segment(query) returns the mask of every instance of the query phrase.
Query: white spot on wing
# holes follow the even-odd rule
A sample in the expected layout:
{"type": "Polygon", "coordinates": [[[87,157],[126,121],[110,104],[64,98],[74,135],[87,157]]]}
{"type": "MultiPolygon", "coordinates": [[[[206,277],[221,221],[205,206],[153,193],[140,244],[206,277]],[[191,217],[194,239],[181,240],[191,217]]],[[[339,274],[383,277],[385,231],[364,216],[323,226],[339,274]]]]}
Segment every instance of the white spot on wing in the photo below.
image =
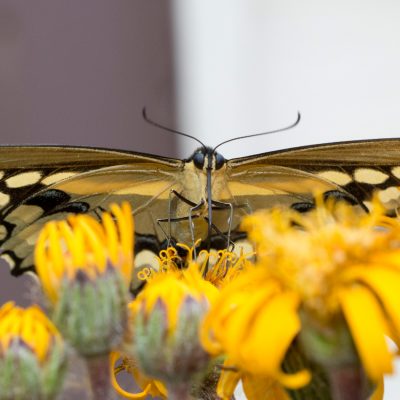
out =
{"type": "Polygon", "coordinates": [[[324,171],[317,174],[320,177],[327,180],[339,185],[343,186],[346,185],[352,181],[352,179],[350,175],[346,173],[339,171],[331,170],[327,170],[329,171],[324,171]]]}
{"type": "Polygon", "coordinates": [[[380,184],[386,181],[389,177],[388,175],[382,172],[375,169],[369,168],[360,168],[355,170],[354,174],[354,178],[357,182],[361,183],[372,184],[380,184]]]}
{"type": "Polygon", "coordinates": [[[364,206],[368,209],[368,211],[374,210],[373,209],[373,203],[370,201],[363,201],[364,206]]]}
{"type": "Polygon", "coordinates": [[[235,242],[235,247],[233,251],[235,253],[240,256],[241,255],[245,256],[250,259],[254,258],[254,253],[255,249],[253,244],[248,240],[247,239],[243,239],[235,242]]]}
{"type": "Polygon", "coordinates": [[[4,171],[0,171],[0,179],[2,179],[4,175],[4,171]]]}
{"type": "Polygon", "coordinates": [[[18,188],[34,184],[38,182],[41,178],[41,173],[38,171],[33,171],[29,172],[24,172],[13,176],[5,180],[6,184],[9,188],[18,188]]]}
{"type": "Polygon", "coordinates": [[[398,201],[400,197],[400,191],[398,187],[389,187],[385,189],[378,191],[378,198],[384,203],[388,203],[392,201],[398,201]]]}
{"type": "Polygon", "coordinates": [[[155,253],[151,251],[146,249],[139,252],[135,256],[134,263],[134,267],[131,285],[131,289],[136,290],[143,282],[143,280],[139,279],[138,274],[147,267],[153,270],[159,270],[159,264],[155,253]]]}
{"type": "Polygon", "coordinates": [[[7,194],[0,192],[0,207],[4,207],[5,206],[9,203],[10,199],[10,196],[7,194]]]}
{"type": "Polygon", "coordinates": [[[397,167],[392,168],[391,172],[395,177],[400,179],[400,166],[395,166],[397,167]]]}
{"type": "Polygon", "coordinates": [[[42,179],[41,183],[45,184],[46,185],[50,185],[52,184],[71,177],[76,175],[79,173],[77,172],[59,172],[61,173],[56,173],[48,176],[43,179],[42,179]]]}
{"type": "Polygon", "coordinates": [[[141,269],[144,267],[150,267],[156,270],[160,269],[159,268],[159,264],[155,253],[149,250],[142,250],[135,256],[134,263],[134,268],[137,269],[141,269]]]}
{"type": "Polygon", "coordinates": [[[15,261],[10,257],[11,256],[7,254],[4,254],[0,255],[0,257],[4,260],[9,264],[10,268],[11,269],[15,267],[15,261]]]}
{"type": "Polygon", "coordinates": [[[7,230],[5,226],[4,225],[0,225],[0,240],[3,240],[7,235],[7,230]]]}

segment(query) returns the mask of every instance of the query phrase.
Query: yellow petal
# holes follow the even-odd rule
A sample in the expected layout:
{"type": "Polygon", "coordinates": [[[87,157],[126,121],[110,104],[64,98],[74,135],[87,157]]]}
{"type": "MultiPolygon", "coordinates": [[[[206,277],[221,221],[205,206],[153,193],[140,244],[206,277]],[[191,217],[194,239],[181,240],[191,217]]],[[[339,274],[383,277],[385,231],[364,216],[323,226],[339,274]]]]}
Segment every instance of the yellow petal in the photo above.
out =
{"type": "Polygon", "coordinates": [[[96,228],[95,229],[89,218],[79,218],[79,225],[84,235],[85,240],[87,247],[86,251],[93,255],[95,259],[96,266],[99,272],[103,272],[106,266],[106,251],[100,237],[97,235],[96,228]]]}
{"type": "Polygon", "coordinates": [[[400,290],[399,292],[400,284],[400,272],[390,268],[375,267],[375,268],[362,269],[359,273],[358,278],[369,285],[383,304],[385,310],[389,316],[396,330],[397,336],[400,336],[400,290]]]}
{"type": "Polygon", "coordinates": [[[220,294],[218,299],[205,318],[201,331],[201,339],[204,347],[211,353],[216,354],[224,349],[230,348],[237,349],[237,345],[242,341],[248,330],[248,323],[259,310],[262,305],[267,302],[270,297],[278,292],[278,285],[274,282],[270,281],[265,283],[262,290],[251,291],[247,288],[240,287],[235,283],[226,287],[220,294]]]}
{"type": "Polygon", "coordinates": [[[306,370],[302,370],[297,372],[289,374],[288,374],[281,372],[275,377],[277,381],[279,381],[282,386],[293,389],[297,389],[306,386],[311,380],[312,376],[310,371],[306,370]]]}
{"type": "Polygon", "coordinates": [[[368,399],[371,400],[383,400],[384,392],[384,380],[382,377],[377,384],[377,385],[374,392],[370,398],[368,399]]]}
{"type": "Polygon", "coordinates": [[[132,393],[128,392],[121,387],[117,381],[115,371],[114,373],[115,364],[120,357],[120,354],[117,352],[112,352],[110,356],[111,372],[111,382],[114,388],[117,392],[118,393],[125,398],[132,399],[145,399],[150,391],[151,385],[152,384],[148,384],[145,389],[141,392],[137,393],[132,393]]]}
{"type": "Polygon", "coordinates": [[[109,213],[102,213],[102,220],[106,234],[105,235],[107,241],[107,245],[109,253],[109,256],[113,264],[117,264],[118,250],[118,235],[114,221],[109,213]]]}
{"type": "Polygon", "coordinates": [[[286,392],[280,384],[276,381],[272,379],[268,378],[245,374],[242,378],[244,392],[248,400],[290,400],[290,398],[286,392]]]}
{"type": "Polygon", "coordinates": [[[257,315],[249,328],[249,333],[240,347],[240,358],[244,361],[246,370],[255,374],[274,376],[280,372],[280,367],[284,357],[290,345],[294,338],[300,330],[300,321],[297,315],[297,308],[299,304],[299,297],[294,293],[285,293],[277,295],[271,299],[257,315]]]}
{"type": "MultiPolygon", "coordinates": [[[[245,346],[244,341],[247,343],[255,339],[248,337],[255,328],[252,328],[255,322],[260,320],[259,314],[261,309],[265,309],[266,305],[269,301],[269,292],[265,293],[260,290],[252,295],[248,294],[244,297],[248,299],[244,304],[240,304],[230,317],[226,319],[224,326],[216,334],[223,345],[224,351],[229,354],[227,355],[238,352],[241,347],[244,352],[248,352],[241,346],[245,346]]],[[[266,329],[264,325],[262,329],[266,329]]],[[[271,323],[271,320],[267,322],[271,323]]]]}
{"type": "Polygon", "coordinates": [[[348,324],[360,358],[367,374],[375,383],[381,378],[383,374],[392,372],[392,357],[385,339],[384,334],[386,323],[385,318],[378,301],[368,288],[358,285],[341,290],[338,295],[344,315],[348,324]]]}
{"type": "Polygon", "coordinates": [[[241,375],[232,364],[232,363],[228,358],[224,363],[218,382],[216,391],[218,396],[224,400],[230,400],[234,393],[236,387],[241,378],[241,375]]]}

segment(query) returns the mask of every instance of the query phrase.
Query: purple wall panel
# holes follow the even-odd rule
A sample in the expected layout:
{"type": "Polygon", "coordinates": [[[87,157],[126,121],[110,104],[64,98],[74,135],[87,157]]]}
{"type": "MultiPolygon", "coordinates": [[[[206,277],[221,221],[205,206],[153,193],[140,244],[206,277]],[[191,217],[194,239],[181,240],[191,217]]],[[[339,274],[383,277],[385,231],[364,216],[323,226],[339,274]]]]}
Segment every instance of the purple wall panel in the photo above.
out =
{"type": "MultiPolygon", "coordinates": [[[[170,156],[176,155],[174,137],[145,124],[141,116],[141,108],[146,105],[151,116],[158,121],[169,126],[174,126],[174,111],[169,10],[169,2],[161,0],[84,0],[55,1],[51,0],[1,0],[0,5],[0,144],[45,143],[96,146],[121,148],[170,156]]],[[[11,278],[3,261],[0,270],[0,304],[9,299],[19,297],[19,302],[26,303],[21,298],[22,293],[28,291],[23,279],[11,278]]]]}

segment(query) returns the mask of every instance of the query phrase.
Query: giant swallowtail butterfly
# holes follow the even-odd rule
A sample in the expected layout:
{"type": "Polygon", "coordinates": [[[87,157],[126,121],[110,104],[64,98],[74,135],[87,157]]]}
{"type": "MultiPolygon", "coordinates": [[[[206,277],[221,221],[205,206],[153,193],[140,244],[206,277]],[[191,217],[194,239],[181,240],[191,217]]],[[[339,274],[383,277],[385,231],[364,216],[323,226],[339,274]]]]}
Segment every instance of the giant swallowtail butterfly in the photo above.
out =
{"type": "Polygon", "coordinates": [[[69,213],[89,213],[97,215],[112,202],[126,200],[131,202],[135,218],[137,246],[159,244],[169,235],[178,241],[191,242],[192,237],[210,237],[210,224],[214,233],[236,229],[242,215],[261,208],[284,205],[303,211],[313,205],[313,192],[318,191],[347,201],[366,210],[375,191],[389,212],[394,212],[400,203],[400,138],[336,143],[296,148],[227,160],[210,148],[200,148],[187,161],[131,152],[96,148],[45,146],[0,146],[0,233],[1,257],[10,262],[12,274],[17,275],[32,269],[33,247],[39,230],[47,220],[64,217],[69,213]],[[189,230],[188,215],[193,216],[194,231],[189,230]],[[214,208],[211,222],[210,206],[214,208]]]}

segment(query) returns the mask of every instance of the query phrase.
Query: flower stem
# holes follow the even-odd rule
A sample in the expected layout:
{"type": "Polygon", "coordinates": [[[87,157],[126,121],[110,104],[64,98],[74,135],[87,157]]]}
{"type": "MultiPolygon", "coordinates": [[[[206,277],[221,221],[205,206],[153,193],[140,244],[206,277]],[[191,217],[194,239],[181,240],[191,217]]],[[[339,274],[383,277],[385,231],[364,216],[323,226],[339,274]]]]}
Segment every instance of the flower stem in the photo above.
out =
{"type": "Polygon", "coordinates": [[[181,384],[168,386],[168,399],[171,400],[193,400],[193,399],[190,394],[190,385],[189,385],[182,383],[181,384]]]}
{"type": "Polygon", "coordinates": [[[110,379],[110,371],[109,354],[89,357],[85,359],[90,380],[91,387],[92,391],[92,398],[95,400],[112,400],[114,397],[113,391],[110,379]]]}
{"type": "Polygon", "coordinates": [[[329,379],[330,381],[332,400],[364,400],[366,397],[366,378],[362,369],[358,366],[350,366],[346,367],[335,368],[328,371],[329,379]]]}

